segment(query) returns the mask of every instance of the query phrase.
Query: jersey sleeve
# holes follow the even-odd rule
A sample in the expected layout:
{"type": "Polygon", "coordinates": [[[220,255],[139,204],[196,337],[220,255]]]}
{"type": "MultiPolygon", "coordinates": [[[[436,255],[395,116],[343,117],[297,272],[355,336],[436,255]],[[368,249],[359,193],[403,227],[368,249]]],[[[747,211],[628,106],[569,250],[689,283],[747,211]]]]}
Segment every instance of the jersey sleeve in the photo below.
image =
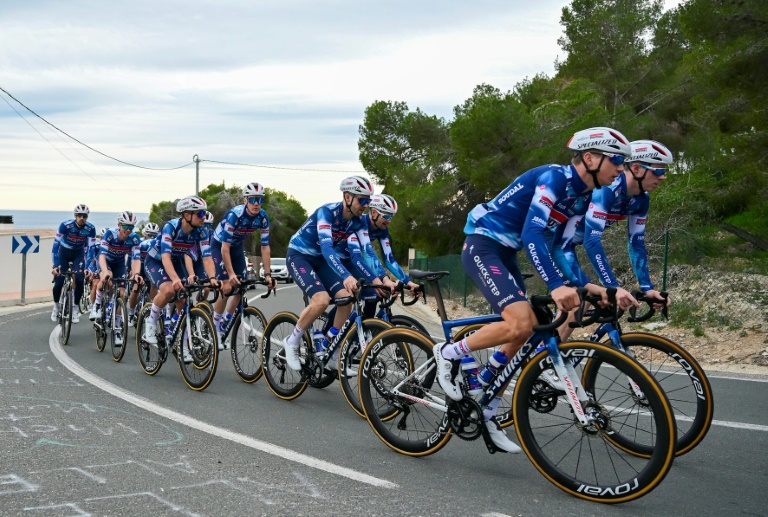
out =
{"type": "Polygon", "coordinates": [[[537,182],[526,217],[521,236],[526,253],[537,272],[551,291],[566,284],[558,272],[552,259],[546,242],[545,235],[550,214],[559,197],[565,195],[565,178],[556,176],[553,172],[548,172],[541,175],[537,182]]]}
{"type": "Polygon", "coordinates": [[[378,278],[376,271],[367,263],[363,255],[361,244],[357,233],[354,232],[347,237],[347,245],[349,252],[351,261],[354,267],[362,273],[367,282],[371,282],[374,278],[378,278]]]}
{"type": "Polygon", "coordinates": [[[643,293],[654,288],[650,278],[648,259],[645,241],[645,229],[649,206],[649,198],[646,194],[641,208],[637,213],[629,215],[627,228],[628,234],[628,248],[631,263],[639,284],[640,289],[643,293]]]}
{"type": "Polygon", "coordinates": [[[160,235],[160,249],[161,255],[166,255],[164,254],[172,255],[173,249],[174,230],[174,226],[169,222],[164,225],[160,235]]]}
{"type": "Polygon", "coordinates": [[[591,282],[588,276],[583,272],[578,261],[575,251],[573,236],[578,225],[583,222],[583,216],[577,215],[572,217],[564,224],[559,225],[555,228],[553,233],[552,244],[550,248],[554,262],[565,280],[565,285],[582,287],[591,282]]]}
{"type": "MultiPolygon", "coordinates": [[[[191,246],[190,251],[194,250],[196,254],[199,246],[200,256],[202,258],[207,257],[211,257],[210,240],[210,232],[206,227],[201,230],[201,236],[198,242],[198,246],[191,246]]],[[[194,261],[198,259],[193,256],[194,261]]]]}
{"type": "Polygon", "coordinates": [[[229,210],[226,214],[218,229],[217,239],[223,243],[232,243],[238,221],[238,217],[234,210],[229,210]]]}
{"type": "Polygon", "coordinates": [[[594,192],[590,205],[585,216],[584,248],[591,263],[602,284],[606,287],[621,287],[608,262],[602,242],[602,238],[611,207],[615,198],[615,194],[613,190],[604,187],[594,192]]]}
{"type": "Polygon", "coordinates": [[[59,226],[53,243],[52,250],[52,262],[55,268],[56,267],[60,266],[59,262],[58,255],[60,244],[62,237],[66,230],[66,225],[62,222],[59,226]]]}
{"type": "Polygon", "coordinates": [[[404,283],[408,283],[411,279],[404,271],[395,259],[391,246],[391,241],[387,230],[384,236],[379,238],[379,242],[382,249],[382,254],[387,268],[396,278],[404,283]]]}
{"type": "Polygon", "coordinates": [[[260,241],[260,245],[264,247],[270,245],[270,219],[267,213],[262,210],[262,216],[260,241]]]}
{"type": "Polygon", "coordinates": [[[325,206],[317,210],[317,229],[318,239],[322,253],[326,261],[338,275],[345,279],[351,276],[350,272],[342,265],[340,258],[333,245],[333,238],[332,229],[333,217],[331,211],[325,206]]]}

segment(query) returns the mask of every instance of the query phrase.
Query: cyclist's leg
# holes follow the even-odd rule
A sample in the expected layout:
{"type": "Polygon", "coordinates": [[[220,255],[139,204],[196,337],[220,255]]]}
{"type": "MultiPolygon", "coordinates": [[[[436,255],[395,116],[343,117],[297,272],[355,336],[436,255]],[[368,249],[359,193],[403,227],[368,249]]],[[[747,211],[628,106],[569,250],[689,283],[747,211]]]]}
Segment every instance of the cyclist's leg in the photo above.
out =
{"type": "Polygon", "coordinates": [[[162,315],[167,304],[173,297],[175,293],[170,277],[160,261],[148,256],[145,260],[146,271],[152,284],[157,290],[157,294],[153,297],[151,310],[149,316],[146,321],[144,340],[150,343],[157,344],[157,324],[158,320],[162,315]]]}
{"type": "MultiPolygon", "coordinates": [[[[214,312],[213,319],[214,325],[217,329],[219,328],[227,306],[228,295],[230,291],[229,287],[229,276],[226,270],[222,253],[221,243],[217,239],[213,238],[210,245],[211,253],[211,257],[214,263],[217,274],[217,279],[223,283],[222,288],[223,288],[222,295],[218,298],[214,304],[214,312]]],[[[230,261],[233,255],[230,248],[230,261]]]]}

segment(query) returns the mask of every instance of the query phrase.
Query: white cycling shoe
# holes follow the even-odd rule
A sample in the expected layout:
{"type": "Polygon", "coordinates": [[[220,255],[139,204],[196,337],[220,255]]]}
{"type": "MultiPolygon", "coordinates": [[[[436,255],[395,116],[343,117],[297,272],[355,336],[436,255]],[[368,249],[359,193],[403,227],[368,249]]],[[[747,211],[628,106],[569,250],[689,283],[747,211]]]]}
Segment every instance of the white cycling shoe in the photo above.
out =
{"type": "Polygon", "coordinates": [[[89,316],[90,321],[94,321],[99,318],[101,317],[101,309],[100,304],[94,304],[91,309],[89,316]]]}
{"type": "Polygon", "coordinates": [[[71,321],[74,324],[78,324],[80,321],[80,313],[79,308],[74,308],[71,321]]]}
{"type": "Polygon", "coordinates": [[[149,323],[145,323],[144,332],[143,338],[147,343],[157,345],[157,330],[158,328],[157,323],[149,323]]]}
{"type": "Polygon", "coordinates": [[[441,350],[445,343],[440,343],[433,346],[433,352],[437,368],[437,379],[440,386],[449,398],[455,401],[461,401],[463,397],[459,383],[461,378],[459,367],[461,362],[447,359],[443,357],[441,350]]]}
{"type": "Polygon", "coordinates": [[[54,322],[58,322],[58,306],[56,305],[54,305],[52,309],[51,316],[51,321],[54,322]]]}
{"type": "Polygon", "coordinates": [[[193,363],[194,359],[189,350],[185,347],[183,347],[182,359],[185,364],[193,363]]]}
{"type": "Polygon", "coordinates": [[[490,420],[486,421],[486,427],[490,437],[495,446],[505,452],[513,454],[518,454],[522,452],[522,449],[508,438],[504,430],[499,425],[494,416],[490,420]]]}
{"type": "Polygon", "coordinates": [[[290,368],[297,371],[301,371],[301,363],[299,353],[300,344],[291,344],[288,342],[288,338],[285,338],[282,344],[284,348],[286,362],[290,368]]]}

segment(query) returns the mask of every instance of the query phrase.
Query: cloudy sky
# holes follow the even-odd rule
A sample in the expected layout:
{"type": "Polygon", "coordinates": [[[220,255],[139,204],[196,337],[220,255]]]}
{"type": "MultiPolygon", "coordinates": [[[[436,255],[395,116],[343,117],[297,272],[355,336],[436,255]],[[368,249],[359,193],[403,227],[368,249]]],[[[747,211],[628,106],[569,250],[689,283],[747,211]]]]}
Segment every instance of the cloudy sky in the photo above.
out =
{"type": "MultiPolygon", "coordinates": [[[[258,182],[291,193],[309,210],[338,198],[338,183],[349,172],[363,172],[357,151],[358,130],[366,107],[376,100],[399,101],[450,120],[453,107],[468,98],[477,84],[487,82],[505,91],[541,71],[551,76],[558,56],[562,0],[439,1],[299,0],[266,1],[228,0],[139,0],[106,2],[99,0],[3,0],[0,4],[0,86],[51,123],[99,151],[133,164],[157,168],[177,167],[199,159],[265,165],[274,169],[200,163],[200,184],[258,182]]],[[[174,171],[151,171],[118,164],[75,143],[50,128],[0,91],[0,209],[68,210],[82,201],[97,211],[149,211],[151,203],[195,193],[195,165],[174,171]]]]}

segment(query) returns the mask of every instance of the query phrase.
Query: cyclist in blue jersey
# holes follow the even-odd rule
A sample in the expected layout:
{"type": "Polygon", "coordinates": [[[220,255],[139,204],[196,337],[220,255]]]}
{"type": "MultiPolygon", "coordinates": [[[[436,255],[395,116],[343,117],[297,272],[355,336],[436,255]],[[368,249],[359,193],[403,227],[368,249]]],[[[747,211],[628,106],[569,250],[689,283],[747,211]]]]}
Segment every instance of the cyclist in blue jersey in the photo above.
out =
{"type": "MultiPolygon", "coordinates": [[[[244,187],[242,193],[244,203],[229,210],[217,226],[212,238],[211,253],[219,279],[229,287],[224,294],[231,293],[240,283],[237,276],[245,277],[247,268],[244,246],[248,236],[257,231],[260,236],[261,254],[270,290],[277,285],[270,275],[271,249],[269,243],[270,220],[268,214],[262,208],[266,191],[260,183],[252,182],[244,187]]],[[[227,298],[221,296],[214,305],[214,324],[220,335],[227,320],[232,317],[235,306],[239,303],[240,295],[234,295],[227,298]]],[[[223,340],[219,340],[219,346],[222,350],[224,346],[223,340]]]]}
{"type": "MultiPolygon", "coordinates": [[[[357,281],[343,265],[336,247],[343,243],[354,233],[365,227],[361,217],[373,194],[373,187],[369,180],[360,176],[352,176],[343,180],[340,187],[344,201],[323,205],[316,210],[290,239],[286,260],[290,274],[309,299],[309,303],[301,313],[292,334],[285,339],[286,362],[291,369],[301,370],[299,348],[302,335],[327,308],[331,299],[348,296],[357,290],[357,281]]],[[[339,328],[351,313],[351,305],[346,305],[338,308],[329,334],[329,339],[337,334],[339,328]]],[[[375,279],[374,283],[381,284],[381,280],[375,279]]]]}
{"type": "MultiPolygon", "coordinates": [[[[59,226],[54,241],[52,251],[52,273],[55,278],[53,290],[53,297],[54,303],[51,315],[51,321],[58,322],[59,301],[65,277],[61,274],[63,268],[70,262],[74,263],[72,267],[75,273],[74,302],[76,307],[79,303],[84,291],[84,275],[83,271],[88,247],[94,243],[96,235],[94,225],[88,222],[89,208],[83,204],[78,204],[74,210],[74,218],[63,222],[59,226]]],[[[72,310],[72,323],[79,323],[80,315],[78,310],[72,310]]]]}
{"type": "Polygon", "coordinates": [[[98,258],[102,237],[107,232],[108,228],[104,227],[99,231],[93,244],[89,246],[86,261],[87,268],[85,274],[86,278],[90,283],[90,305],[91,307],[95,304],[96,288],[98,284],[99,271],[98,258]]]}
{"type": "MultiPolygon", "coordinates": [[[[138,268],[138,276],[134,282],[132,291],[128,301],[129,311],[129,326],[135,325],[135,311],[138,300],[141,287],[147,280],[144,263],[149,248],[159,232],[159,227],[156,223],[148,222],[144,227],[142,231],[143,240],[133,254],[132,259],[134,263],[138,261],[140,265],[138,268]]],[[[150,294],[154,296],[155,292],[150,294]]]]}
{"type": "MultiPolygon", "coordinates": [[[[97,291],[94,304],[89,315],[91,322],[101,317],[103,289],[108,286],[111,278],[122,278],[126,276],[126,255],[133,253],[142,240],[139,235],[133,231],[137,221],[136,215],[129,211],[124,211],[118,217],[118,227],[106,231],[101,240],[98,259],[99,269],[99,279],[95,287],[97,291]]],[[[116,321],[115,336],[115,346],[122,346],[123,337],[120,332],[122,321],[116,321]]],[[[124,288],[121,288],[121,296],[124,296],[124,288]]]]}
{"type": "MultiPolygon", "coordinates": [[[[144,340],[151,344],[157,344],[157,321],[168,303],[183,286],[180,276],[187,273],[183,257],[199,244],[205,269],[209,276],[212,288],[218,288],[219,284],[216,278],[215,270],[210,251],[210,234],[203,226],[208,204],[201,198],[196,196],[189,196],[178,200],[176,210],[181,214],[179,218],[173,219],[164,225],[160,235],[153,241],[154,245],[149,248],[145,261],[145,270],[151,282],[158,290],[158,294],[154,297],[150,314],[146,320],[144,340]]],[[[193,358],[185,344],[182,348],[183,361],[187,363],[192,362],[193,358]]],[[[189,272],[189,280],[194,282],[194,272],[189,272]]]]}
{"type": "MultiPolygon", "coordinates": [[[[470,212],[465,229],[466,238],[462,252],[462,261],[466,271],[503,321],[487,325],[461,341],[435,345],[433,349],[438,371],[438,381],[448,397],[454,400],[462,400],[460,361],[473,351],[501,345],[507,357],[514,355],[530,336],[537,320],[526,297],[525,287],[517,262],[517,252],[524,250],[538,273],[547,285],[559,310],[569,311],[577,307],[580,301],[576,290],[566,285],[552,260],[545,238],[546,230],[565,221],[567,212],[580,203],[585,203],[585,198],[593,189],[610,184],[623,170],[624,159],[630,155],[628,140],[618,131],[603,126],[576,132],[566,146],[574,153],[570,165],[547,165],[534,168],[522,174],[492,200],[478,205],[470,212]]],[[[501,399],[497,397],[483,413],[492,442],[502,451],[518,453],[522,450],[508,438],[494,419],[501,399]]],[[[605,289],[590,283],[588,289],[605,297],[605,289]]]]}

